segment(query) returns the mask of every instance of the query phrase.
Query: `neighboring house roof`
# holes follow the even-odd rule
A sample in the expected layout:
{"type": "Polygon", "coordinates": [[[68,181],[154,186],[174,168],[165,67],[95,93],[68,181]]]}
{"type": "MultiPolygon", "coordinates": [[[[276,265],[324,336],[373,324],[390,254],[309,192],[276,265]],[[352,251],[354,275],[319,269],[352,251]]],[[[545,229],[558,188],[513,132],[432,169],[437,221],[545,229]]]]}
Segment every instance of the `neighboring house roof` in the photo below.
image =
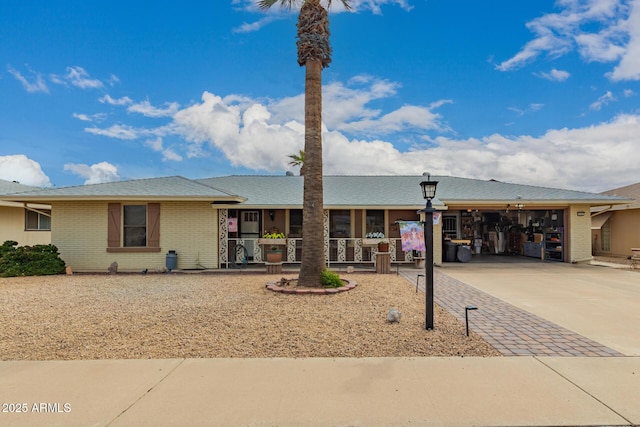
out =
{"type": "Polygon", "coordinates": [[[244,201],[243,197],[178,176],[134,180],[97,184],[37,190],[12,194],[11,197],[21,201],[44,200],[48,201],[75,200],[81,199],[90,200],[152,200],[156,201],[167,200],[218,201],[233,203],[238,203],[244,201]]]}
{"type": "Polygon", "coordinates": [[[635,183],[637,184],[633,184],[610,190],[604,192],[601,194],[624,197],[637,200],[640,199],[640,183],[635,183]]]}
{"type": "MultiPolygon", "coordinates": [[[[39,188],[15,182],[0,179],[0,196],[8,196],[15,193],[26,192],[36,190],[39,188]]],[[[50,209],[50,206],[46,205],[36,204],[30,204],[18,203],[10,201],[6,201],[0,200],[0,206],[23,208],[46,209],[50,209]]]]}
{"type": "Polygon", "coordinates": [[[5,195],[13,193],[28,191],[33,190],[38,188],[27,185],[21,184],[17,182],[13,181],[8,181],[0,179],[0,195],[5,195]]]}
{"type": "Polygon", "coordinates": [[[594,216],[610,211],[634,209],[640,209],[640,183],[637,183],[606,191],[600,194],[626,198],[626,203],[614,205],[608,204],[591,208],[591,211],[594,216]]]}
{"type": "MultiPolygon", "coordinates": [[[[304,176],[273,176],[243,175],[191,180],[181,177],[156,178],[41,190],[12,194],[13,200],[25,201],[88,200],[204,200],[219,203],[235,203],[245,207],[302,207],[304,176]]],[[[522,203],[526,206],[559,205],[577,203],[590,205],[623,203],[630,201],[624,197],[499,182],[492,180],[487,181],[445,176],[434,176],[430,178],[439,182],[433,206],[470,203],[481,205],[522,203]]],[[[419,183],[427,178],[423,176],[324,176],[324,204],[327,208],[346,207],[379,207],[412,209],[424,207],[419,183]]]]}
{"type": "Polygon", "coordinates": [[[625,197],[629,199],[633,199],[632,202],[624,206],[616,206],[615,209],[640,209],[640,183],[634,184],[607,191],[602,193],[607,195],[625,197]]]}

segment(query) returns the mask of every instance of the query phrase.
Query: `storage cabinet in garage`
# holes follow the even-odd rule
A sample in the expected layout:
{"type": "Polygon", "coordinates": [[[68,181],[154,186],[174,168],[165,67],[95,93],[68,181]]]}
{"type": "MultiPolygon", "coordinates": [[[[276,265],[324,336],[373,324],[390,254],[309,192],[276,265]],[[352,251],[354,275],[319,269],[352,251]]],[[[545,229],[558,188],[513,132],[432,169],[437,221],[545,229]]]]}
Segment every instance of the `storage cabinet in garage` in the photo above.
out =
{"type": "Polygon", "coordinates": [[[563,232],[556,230],[550,230],[544,232],[544,259],[554,261],[564,261],[564,255],[563,232]]]}

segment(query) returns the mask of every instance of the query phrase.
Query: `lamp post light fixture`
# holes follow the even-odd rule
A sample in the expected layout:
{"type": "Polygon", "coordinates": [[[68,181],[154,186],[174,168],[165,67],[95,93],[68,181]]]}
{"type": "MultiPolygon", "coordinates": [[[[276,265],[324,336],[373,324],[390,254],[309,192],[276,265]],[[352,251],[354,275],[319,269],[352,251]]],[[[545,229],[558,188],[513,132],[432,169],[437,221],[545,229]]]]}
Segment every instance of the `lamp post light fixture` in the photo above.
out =
{"type": "Polygon", "coordinates": [[[433,231],[433,214],[435,210],[432,205],[432,200],[435,196],[438,181],[431,181],[430,174],[427,174],[427,181],[422,181],[420,184],[422,191],[423,197],[426,201],[426,205],[425,209],[421,211],[425,214],[424,230],[425,248],[426,252],[425,257],[425,303],[426,307],[425,312],[425,329],[429,330],[434,328],[434,303],[433,286],[434,282],[433,275],[433,250],[434,246],[433,231]]]}

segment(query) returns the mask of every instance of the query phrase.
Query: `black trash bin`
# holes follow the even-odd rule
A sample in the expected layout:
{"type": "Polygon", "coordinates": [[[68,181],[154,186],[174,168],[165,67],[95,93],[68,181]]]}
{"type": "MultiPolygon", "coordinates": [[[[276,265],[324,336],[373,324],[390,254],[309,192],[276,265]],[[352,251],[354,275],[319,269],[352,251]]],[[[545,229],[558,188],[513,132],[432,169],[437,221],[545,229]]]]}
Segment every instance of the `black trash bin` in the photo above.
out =
{"type": "Polygon", "coordinates": [[[445,241],[444,244],[444,261],[447,262],[455,262],[456,260],[456,256],[457,246],[456,244],[449,241],[445,241]]]}
{"type": "Polygon", "coordinates": [[[170,250],[166,255],[166,267],[168,271],[176,270],[177,266],[177,254],[175,250],[170,250]]]}

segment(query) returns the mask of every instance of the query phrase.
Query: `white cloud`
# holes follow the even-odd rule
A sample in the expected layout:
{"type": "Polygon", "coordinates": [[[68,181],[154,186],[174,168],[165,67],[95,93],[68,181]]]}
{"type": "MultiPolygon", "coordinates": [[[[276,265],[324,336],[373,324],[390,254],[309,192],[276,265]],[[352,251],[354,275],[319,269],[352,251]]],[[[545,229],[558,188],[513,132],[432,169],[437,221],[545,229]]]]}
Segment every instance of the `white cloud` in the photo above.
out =
{"type": "Polygon", "coordinates": [[[532,103],[525,109],[514,107],[507,107],[507,109],[514,112],[519,116],[523,116],[526,114],[539,111],[543,108],[544,108],[544,104],[538,103],[532,103]]]}
{"type": "Polygon", "coordinates": [[[100,135],[123,140],[133,140],[138,138],[141,134],[146,133],[130,126],[122,125],[113,125],[108,128],[104,129],[93,127],[84,129],[86,132],[91,133],[96,135],[100,135]]]}
{"type": "MultiPolygon", "coordinates": [[[[581,129],[551,130],[539,137],[494,135],[479,139],[460,140],[443,137],[428,140],[426,145],[415,144],[409,151],[401,151],[390,142],[380,139],[349,139],[341,131],[323,128],[324,173],[330,174],[420,174],[426,169],[439,174],[533,184],[559,188],[571,188],[589,191],[601,191],[621,185],[626,185],[637,170],[636,135],[640,133],[640,116],[617,116],[613,121],[581,129]],[[585,175],[595,178],[585,182],[585,175]]],[[[289,169],[287,156],[303,148],[304,128],[302,122],[294,121],[275,123],[267,107],[257,103],[245,109],[223,103],[224,99],[205,92],[202,103],[181,111],[176,116],[182,134],[193,146],[193,153],[203,154],[212,147],[216,147],[236,166],[241,166],[259,171],[276,172],[289,169]]],[[[531,104],[527,111],[536,111],[541,105],[531,104]]],[[[400,115],[406,111],[401,108],[394,113],[400,115]]]]}
{"type": "Polygon", "coordinates": [[[86,121],[90,122],[97,121],[103,121],[107,118],[107,114],[105,113],[98,113],[90,115],[85,114],[81,113],[72,113],[72,117],[82,121],[86,121]]]}
{"type": "Polygon", "coordinates": [[[429,108],[408,105],[374,119],[365,119],[347,123],[336,128],[341,131],[363,135],[378,135],[389,134],[411,129],[434,130],[442,131],[447,130],[447,126],[443,124],[441,116],[432,112],[429,108]]]}
{"type": "Polygon", "coordinates": [[[556,81],[561,82],[566,80],[570,77],[570,73],[566,71],[562,70],[558,70],[554,68],[549,72],[536,73],[536,75],[542,78],[552,81],[556,81]]]}
{"type": "Polygon", "coordinates": [[[263,27],[276,20],[280,18],[272,14],[262,18],[254,22],[250,23],[243,22],[240,26],[232,29],[232,32],[237,33],[248,33],[258,31],[263,27]]]}
{"type": "Polygon", "coordinates": [[[174,115],[179,109],[179,104],[174,102],[170,103],[164,103],[165,108],[161,108],[152,106],[149,101],[143,101],[139,103],[131,104],[127,109],[127,111],[141,114],[147,117],[157,118],[162,117],[170,117],[174,115]]]}
{"type": "Polygon", "coordinates": [[[162,151],[163,156],[163,160],[168,161],[182,161],[183,157],[170,148],[167,148],[162,151]]]}
{"type": "MultiPolygon", "coordinates": [[[[540,55],[547,54],[553,59],[575,50],[587,62],[619,62],[607,76],[613,81],[640,79],[640,0],[561,0],[556,3],[562,10],[558,13],[546,14],[527,23],[527,27],[534,33],[534,39],[528,42],[517,54],[497,65],[496,70],[507,71],[517,69],[534,60],[540,55]]],[[[553,74],[541,73],[541,77],[553,79],[553,74]]]]}
{"type": "Polygon", "coordinates": [[[226,104],[223,99],[206,91],[202,97],[202,102],[180,111],[174,117],[177,132],[189,143],[187,157],[197,157],[205,155],[212,147],[220,150],[233,165],[239,165],[258,170],[282,170],[286,162],[286,156],[299,150],[303,142],[304,127],[294,122],[282,124],[269,124],[270,113],[265,106],[255,103],[243,109],[238,104],[226,104]]]}
{"type": "Polygon", "coordinates": [[[39,163],[21,154],[15,155],[0,156],[0,179],[8,181],[16,181],[22,184],[40,187],[50,187],[51,183],[47,175],[43,172],[39,163]]]}
{"type": "Polygon", "coordinates": [[[170,148],[164,148],[163,143],[163,139],[160,137],[156,137],[158,138],[145,141],[144,144],[145,145],[153,150],[153,151],[162,153],[163,157],[163,161],[182,161],[183,157],[170,148]]]}
{"type": "Polygon", "coordinates": [[[31,81],[24,76],[18,71],[14,69],[10,66],[7,67],[8,72],[13,75],[15,79],[19,81],[23,86],[26,91],[30,93],[34,93],[38,92],[49,93],[49,90],[41,75],[37,73],[30,69],[29,68],[29,72],[32,76],[31,81]]]}
{"type": "Polygon", "coordinates": [[[100,88],[104,86],[100,80],[94,79],[90,79],[88,74],[84,68],[77,66],[73,67],[66,67],[67,74],[63,77],[68,81],[69,81],[72,85],[82,89],[87,89],[100,88]]]}
{"type": "Polygon", "coordinates": [[[93,165],[79,164],[73,164],[69,163],[64,165],[64,170],[69,171],[85,179],[84,185],[95,184],[118,181],[120,180],[117,169],[117,167],[107,162],[101,162],[93,165]]]}
{"type": "MultiPolygon", "coordinates": [[[[442,118],[433,111],[452,101],[440,100],[426,106],[406,105],[385,113],[370,107],[371,103],[396,96],[397,84],[359,75],[347,84],[331,83],[324,88],[325,104],[323,134],[324,170],[325,174],[421,174],[425,169],[440,174],[524,183],[554,187],[598,191],[629,184],[629,180],[637,171],[637,136],[640,132],[640,115],[617,116],[614,120],[587,128],[551,130],[539,137],[493,135],[482,138],[458,139],[443,136],[435,137],[426,133],[451,133],[442,118]],[[409,141],[409,149],[402,150],[393,146],[399,134],[409,141]],[[358,138],[351,137],[347,130],[357,132],[358,138]]],[[[102,129],[88,128],[88,132],[121,139],[138,140],[152,151],[161,155],[163,161],[186,161],[190,158],[222,155],[233,166],[269,173],[279,173],[290,169],[288,156],[304,148],[303,94],[278,100],[260,101],[233,95],[223,97],[204,91],[201,101],[180,110],[161,127],[148,129],[119,124],[102,129]],[[165,135],[182,139],[179,146],[165,147],[165,135]]],[[[511,108],[519,114],[533,113],[544,108],[544,104],[532,103],[522,108],[511,108]]],[[[613,93],[603,95],[599,101],[601,106],[616,99],[613,93]]]]}
{"type": "Polygon", "coordinates": [[[640,130],[640,116],[619,116],[615,120],[588,128],[552,130],[537,138],[528,136],[508,137],[497,134],[479,139],[473,138],[462,140],[440,137],[430,141],[426,147],[415,147],[411,152],[400,152],[389,143],[381,141],[349,141],[335,133],[325,135],[325,174],[418,174],[427,169],[434,174],[451,175],[481,179],[493,179],[559,188],[571,188],[589,191],[602,191],[616,186],[629,184],[629,179],[637,172],[637,152],[635,136],[640,130]],[[593,178],[585,181],[585,175],[593,178]]]}
{"type": "Polygon", "coordinates": [[[126,96],[116,99],[112,98],[111,96],[107,94],[97,100],[101,103],[105,103],[107,104],[120,106],[129,105],[133,103],[132,99],[126,96]]]}
{"type": "Polygon", "coordinates": [[[590,110],[599,111],[601,110],[602,106],[606,106],[607,105],[611,102],[615,101],[616,99],[612,92],[608,90],[605,94],[598,98],[598,100],[592,103],[589,108],[590,110]]]}
{"type": "Polygon", "coordinates": [[[108,82],[110,86],[115,86],[118,82],[119,84],[120,80],[116,75],[112,74],[111,74],[108,80],[108,82]]]}
{"type": "Polygon", "coordinates": [[[619,63],[608,76],[612,81],[631,80],[640,80],[640,0],[634,0],[631,5],[631,11],[629,15],[629,19],[623,24],[623,28],[628,32],[629,41],[619,63]]]}

